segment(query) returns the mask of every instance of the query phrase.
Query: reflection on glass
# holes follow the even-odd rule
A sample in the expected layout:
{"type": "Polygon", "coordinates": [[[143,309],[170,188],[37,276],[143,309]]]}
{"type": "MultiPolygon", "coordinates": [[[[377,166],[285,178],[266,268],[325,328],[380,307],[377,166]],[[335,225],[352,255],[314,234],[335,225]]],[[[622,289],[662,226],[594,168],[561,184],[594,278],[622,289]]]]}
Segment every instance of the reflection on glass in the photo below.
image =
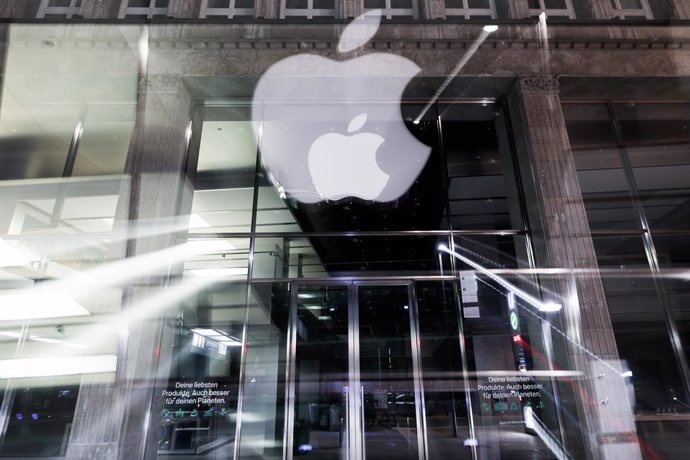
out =
{"type": "Polygon", "coordinates": [[[282,458],[285,403],[285,395],[286,355],[289,302],[289,289],[286,283],[254,283],[251,288],[251,295],[249,301],[249,322],[247,326],[246,345],[246,358],[239,453],[239,459],[257,459],[276,460],[282,458]]]}
{"type": "Polygon", "coordinates": [[[668,454],[670,458],[674,458],[675,443],[665,443],[660,436],[659,414],[670,415],[687,412],[686,398],[669,335],[661,302],[646,257],[641,237],[602,237],[593,239],[599,265],[604,271],[603,283],[620,358],[625,361],[631,373],[629,380],[632,384],[631,398],[638,425],[638,433],[650,449],[659,454],[668,454]]]}
{"type": "Polygon", "coordinates": [[[630,195],[630,190],[622,164],[620,154],[606,105],[602,104],[564,104],[562,107],[577,171],[578,179],[591,229],[633,229],[639,226],[630,195]]]}
{"type": "Polygon", "coordinates": [[[331,287],[299,287],[297,297],[297,335],[295,355],[295,395],[293,441],[295,455],[308,452],[316,458],[327,460],[340,460],[344,458],[347,447],[346,420],[347,397],[349,377],[348,340],[348,286],[333,286],[331,287]]]}
{"type": "Polygon", "coordinates": [[[193,127],[190,145],[190,156],[188,168],[194,171],[192,175],[194,186],[194,192],[189,227],[191,232],[203,233],[216,232],[249,232],[251,228],[257,147],[249,116],[249,107],[240,105],[228,105],[226,106],[200,107],[195,110],[195,120],[200,120],[193,127]]]}
{"type": "MultiPolygon", "coordinates": [[[[289,277],[294,278],[305,278],[347,276],[361,276],[364,272],[370,276],[411,275],[437,275],[439,271],[439,261],[436,248],[440,242],[447,244],[447,237],[425,236],[363,236],[359,237],[339,236],[314,236],[309,238],[299,237],[257,237],[256,242],[252,277],[256,279],[289,277]]],[[[450,265],[446,263],[447,270],[450,265]]]]}
{"type": "Polygon", "coordinates": [[[182,305],[179,312],[172,345],[173,351],[169,361],[170,373],[166,386],[162,390],[158,447],[158,454],[163,458],[175,454],[227,456],[231,457],[237,417],[238,385],[242,344],[242,327],[245,310],[246,283],[225,283],[198,293],[195,299],[182,305]]]}
{"type": "Polygon", "coordinates": [[[451,283],[429,282],[417,284],[416,288],[419,317],[420,339],[424,385],[424,394],[429,460],[443,460],[449,457],[460,459],[471,459],[471,451],[463,445],[463,441],[469,438],[469,425],[466,400],[465,383],[462,379],[462,363],[460,353],[458,311],[455,300],[455,293],[451,283]]]}
{"type": "Polygon", "coordinates": [[[653,228],[666,229],[668,228],[690,230],[690,212],[688,208],[688,195],[690,191],[690,160],[687,155],[690,148],[690,134],[687,127],[690,122],[690,107],[686,104],[631,104],[614,104],[615,115],[619,124],[623,143],[631,164],[639,197],[649,224],[653,228]]]}
{"type": "Polygon", "coordinates": [[[450,221],[451,227],[456,230],[479,229],[511,229],[511,222],[509,198],[515,196],[515,192],[510,187],[506,177],[509,168],[499,148],[496,122],[500,120],[488,104],[478,105],[453,104],[439,108],[442,123],[443,141],[448,180],[448,198],[451,212],[450,221]]]}
{"type": "Polygon", "coordinates": [[[360,286],[358,290],[360,371],[364,406],[364,429],[366,459],[418,459],[417,442],[416,398],[413,377],[413,370],[410,329],[410,309],[406,286],[376,287],[360,286]]]}

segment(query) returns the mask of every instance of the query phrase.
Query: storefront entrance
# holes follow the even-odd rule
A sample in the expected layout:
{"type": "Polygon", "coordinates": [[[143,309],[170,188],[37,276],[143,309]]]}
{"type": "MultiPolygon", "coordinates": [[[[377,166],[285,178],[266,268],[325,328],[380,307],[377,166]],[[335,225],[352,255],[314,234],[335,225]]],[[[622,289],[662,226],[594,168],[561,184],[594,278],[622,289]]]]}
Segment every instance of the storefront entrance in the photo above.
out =
{"type": "Polygon", "coordinates": [[[419,331],[413,284],[404,282],[305,283],[293,286],[290,318],[293,327],[289,341],[288,402],[286,409],[286,459],[309,451],[313,459],[410,459],[425,458],[424,400],[420,376],[419,338],[419,331]]]}

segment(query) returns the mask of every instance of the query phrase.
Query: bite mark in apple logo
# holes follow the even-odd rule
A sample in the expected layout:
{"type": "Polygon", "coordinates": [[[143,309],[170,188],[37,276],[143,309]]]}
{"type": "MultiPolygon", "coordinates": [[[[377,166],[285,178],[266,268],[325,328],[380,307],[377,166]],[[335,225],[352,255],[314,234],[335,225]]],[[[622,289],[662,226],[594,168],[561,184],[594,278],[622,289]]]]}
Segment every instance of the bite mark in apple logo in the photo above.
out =
{"type": "MultiPolygon", "coordinates": [[[[300,54],[277,61],[262,76],[255,89],[252,106],[252,119],[263,162],[269,177],[278,190],[303,203],[310,203],[354,197],[369,201],[384,202],[396,200],[410,188],[428,160],[431,148],[415,138],[406,127],[401,114],[401,99],[404,88],[421,69],[405,57],[387,53],[367,53],[361,56],[339,61],[312,54],[300,54]]],[[[339,55],[359,50],[375,35],[382,15],[378,10],[365,13],[347,26],[341,35],[338,48],[339,55]]]]}

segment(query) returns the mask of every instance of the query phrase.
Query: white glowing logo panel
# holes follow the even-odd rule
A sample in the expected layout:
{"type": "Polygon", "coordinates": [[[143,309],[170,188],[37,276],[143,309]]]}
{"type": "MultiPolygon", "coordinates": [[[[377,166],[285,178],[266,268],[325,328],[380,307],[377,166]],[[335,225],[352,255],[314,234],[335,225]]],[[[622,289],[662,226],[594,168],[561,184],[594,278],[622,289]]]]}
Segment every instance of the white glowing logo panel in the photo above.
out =
{"type": "MultiPolygon", "coordinates": [[[[380,202],[392,201],[404,194],[414,182],[428,160],[431,148],[417,140],[407,129],[402,119],[400,103],[405,86],[421,69],[409,59],[387,53],[369,53],[352,59],[334,60],[311,54],[301,54],[281,60],[269,68],[260,79],[254,94],[252,117],[264,164],[275,185],[300,202],[309,203],[353,197],[380,202]]],[[[357,18],[343,31],[338,48],[340,55],[358,50],[377,32],[381,13],[375,10],[357,18]]]]}

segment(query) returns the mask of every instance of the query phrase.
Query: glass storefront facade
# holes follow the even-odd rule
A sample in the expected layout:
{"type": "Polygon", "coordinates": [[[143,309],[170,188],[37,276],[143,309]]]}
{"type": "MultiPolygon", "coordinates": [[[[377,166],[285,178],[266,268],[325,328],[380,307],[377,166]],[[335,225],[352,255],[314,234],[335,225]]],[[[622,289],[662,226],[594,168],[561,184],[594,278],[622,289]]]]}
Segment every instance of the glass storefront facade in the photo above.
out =
{"type": "Polygon", "coordinates": [[[690,445],[690,319],[687,306],[690,175],[689,12],[672,2],[545,1],[367,2],[350,11],[353,2],[134,2],[48,1],[0,7],[13,20],[0,24],[0,384],[0,458],[345,459],[684,459],[690,445]]]}

